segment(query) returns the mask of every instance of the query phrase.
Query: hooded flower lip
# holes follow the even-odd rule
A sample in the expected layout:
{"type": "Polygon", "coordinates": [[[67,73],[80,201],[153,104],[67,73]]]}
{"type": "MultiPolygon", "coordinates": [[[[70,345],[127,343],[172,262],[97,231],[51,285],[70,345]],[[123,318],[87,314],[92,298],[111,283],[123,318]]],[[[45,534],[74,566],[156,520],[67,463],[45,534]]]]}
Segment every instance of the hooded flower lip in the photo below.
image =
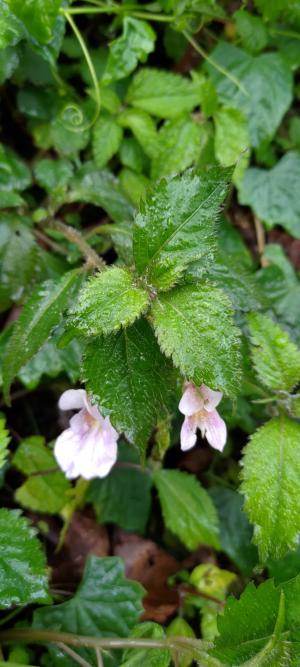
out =
{"type": "Polygon", "coordinates": [[[181,429],[181,449],[185,451],[193,447],[196,443],[197,437],[196,432],[199,427],[202,437],[205,437],[211,446],[222,452],[226,444],[227,432],[226,425],[224,421],[217,412],[216,408],[223,396],[222,392],[214,391],[203,384],[199,387],[190,382],[188,382],[179,404],[179,410],[186,416],[181,429]]]}
{"type": "Polygon", "coordinates": [[[64,392],[61,396],[58,405],[61,410],[80,410],[70,419],[69,427],[57,438],[54,449],[55,458],[69,480],[80,476],[88,480],[97,477],[103,478],[109,473],[117,458],[117,440],[119,435],[110,422],[109,417],[103,418],[96,406],[92,406],[84,389],[75,390],[71,389],[64,392]]]}

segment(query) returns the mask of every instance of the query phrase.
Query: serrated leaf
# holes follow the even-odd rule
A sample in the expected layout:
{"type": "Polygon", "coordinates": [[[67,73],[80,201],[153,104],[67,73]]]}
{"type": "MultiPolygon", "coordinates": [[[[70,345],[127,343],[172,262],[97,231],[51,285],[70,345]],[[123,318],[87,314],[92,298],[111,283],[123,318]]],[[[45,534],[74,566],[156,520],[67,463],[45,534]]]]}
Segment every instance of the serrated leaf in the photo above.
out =
{"type": "MultiPolygon", "coordinates": [[[[132,648],[124,651],[121,667],[139,667],[142,665],[145,667],[169,667],[171,660],[171,654],[168,648],[154,649],[150,650],[146,648],[136,649],[132,648]]],[[[147,622],[137,626],[130,635],[132,639],[148,639],[159,640],[165,638],[165,634],[163,628],[158,624],[151,622],[147,622]]]]}
{"type": "Polygon", "coordinates": [[[252,147],[257,147],[264,141],[268,141],[274,136],[283,116],[291,104],[292,98],[292,79],[291,70],[285,59],[278,53],[265,53],[254,57],[245,51],[225,42],[220,42],[211,54],[212,58],[238,80],[239,86],[212,65],[207,65],[210,76],[217,89],[221,101],[227,106],[236,107],[243,111],[248,119],[252,147]]]}
{"type": "Polygon", "coordinates": [[[154,121],[150,115],[141,109],[127,108],[118,116],[118,122],[122,127],[130,129],[143,149],[146,155],[147,155],[151,158],[157,154],[158,146],[158,137],[154,121]]]}
{"type": "Polygon", "coordinates": [[[214,246],[216,231],[216,224],[220,207],[226,195],[228,186],[229,172],[220,168],[216,168],[204,173],[200,176],[193,172],[187,172],[168,181],[164,180],[155,185],[141,204],[140,212],[135,219],[134,232],[134,256],[137,269],[140,274],[145,273],[149,283],[160,289],[169,289],[176,281],[188,263],[201,259],[207,263],[211,257],[214,246]]]}
{"type": "Polygon", "coordinates": [[[158,491],[165,523],[168,529],[177,536],[186,547],[191,550],[197,549],[201,543],[219,549],[219,535],[217,514],[213,504],[207,492],[194,476],[180,471],[172,470],[159,470],[154,473],[153,481],[158,491]]]}
{"type": "Polygon", "coordinates": [[[203,135],[201,126],[195,120],[188,116],[184,116],[166,122],[159,131],[157,143],[158,148],[157,153],[152,162],[151,175],[154,180],[158,179],[164,176],[171,176],[183,171],[195,163],[200,155],[202,138],[203,135]]]}
{"type": "Polygon", "coordinates": [[[35,163],[34,170],[35,177],[39,185],[40,185],[52,194],[53,189],[65,187],[73,176],[74,169],[72,164],[69,160],[61,158],[62,159],[50,159],[44,158],[35,163]]]}
{"type": "Polygon", "coordinates": [[[0,532],[1,536],[0,551],[0,608],[4,608],[35,603],[50,603],[51,599],[48,592],[48,583],[46,571],[46,560],[39,542],[36,536],[36,532],[27,519],[21,516],[19,511],[1,508],[0,513],[0,532]]]}
{"type": "Polygon", "coordinates": [[[73,320],[77,329],[88,336],[111,333],[123,326],[128,326],[147,309],[149,301],[149,296],[146,291],[135,283],[134,275],[126,269],[116,267],[112,267],[100,273],[88,281],[79,294],[78,300],[72,312],[74,316],[73,320]]]}
{"type": "Polygon", "coordinates": [[[151,26],[145,21],[128,16],[123,19],[123,32],[121,36],[109,44],[109,53],[106,67],[103,78],[103,83],[110,83],[128,76],[135,68],[139,61],[145,62],[149,53],[153,52],[156,37],[155,33],[151,26]]]}
{"type": "Polygon", "coordinates": [[[200,104],[200,93],[197,82],[194,82],[189,79],[174,73],[153,68],[144,68],[139,71],[133,79],[129,87],[126,100],[128,104],[148,112],[161,118],[173,118],[186,111],[190,111],[200,104]]]}
{"type": "Polygon", "coordinates": [[[261,382],[269,389],[275,391],[285,390],[290,391],[297,385],[300,379],[300,350],[292,341],[286,332],[271,319],[265,315],[257,313],[251,313],[248,317],[248,322],[251,338],[252,347],[251,351],[253,363],[257,374],[261,382]]]}
{"type": "Polygon", "coordinates": [[[40,348],[47,339],[55,326],[59,324],[63,312],[67,307],[75,288],[81,278],[77,270],[66,272],[59,282],[48,281],[34,289],[30,298],[24,307],[15,325],[13,333],[6,348],[3,361],[3,384],[4,396],[8,401],[11,383],[20,370],[40,348]]]}
{"type": "Polygon", "coordinates": [[[285,416],[280,416],[272,419],[254,433],[244,451],[241,492],[245,495],[245,510],[251,522],[255,525],[254,532],[254,540],[258,547],[261,561],[265,562],[269,557],[280,558],[291,549],[296,548],[300,529],[300,456],[299,452],[300,434],[300,425],[285,416]]]}
{"type": "MultiPolygon", "coordinates": [[[[141,600],[144,593],[143,589],[139,583],[127,579],[124,575],[124,565],[121,559],[115,557],[99,558],[95,556],[89,556],[86,562],[83,578],[77,591],[72,599],[64,603],[35,611],[33,623],[35,628],[53,629],[59,632],[68,632],[97,637],[126,637],[137,623],[142,610],[141,600]]],[[[80,655],[90,663],[94,664],[94,651],[90,649],[80,649],[80,655]]],[[[110,667],[116,667],[118,663],[111,652],[105,651],[105,666],[110,667]]],[[[62,657],[60,652],[60,665],[65,666],[73,664],[68,657],[62,657]]],[[[50,647],[51,657],[55,659],[57,649],[50,647]]]]}
{"type": "Polygon", "coordinates": [[[86,500],[92,502],[99,524],[113,523],[125,530],[133,532],[143,533],[145,529],[149,516],[151,504],[151,491],[152,481],[149,472],[138,467],[140,458],[137,450],[131,446],[121,441],[118,445],[118,461],[121,467],[115,466],[105,479],[97,479],[92,481],[86,496],[86,500]]]}
{"type": "Polygon", "coordinates": [[[0,190],[4,191],[23,190],[31,184],[31,176],[30,171],[26,164],[11,149],[0,143],[0,190]]]}
{"type": "Polygon", "coordinates": [[[243,497],[231,488],[221,487],[214,487],[209,490],[210,495],[218,512],[220,523],[220,542],[222,550],[227,554],[239,568],[243,574],[250,575],[257,563],[258,558],[256,548],[251,542],[253,534],[253,530],[245,514],[242,510],[243,502],[243,497]]]}
{"type": "Polygon", "coordinates": [[[296,238],[300,239],[300,227],[299,223],[300,207],[298,193],[298,184],[300,176],[300,153],[296,151],[290,151],[284,155],[272,169],[268,170],[254,167],[247,170],[242,181],[239,186],[239,200],[241,204],[250,206],[259,219],[266,224],[268,228],[272,228],[277,225],[280,225],[296,238]]]}
{"type": "Polygon", "coordinates": [[[121,186],[124,192],[137,208],[139,208],[141,201],[141,199],[145,199],[147,190],[150,186],[150,182],[148,178],[142,174],[139,174],[129,169],[122,169],[119,173],[119,177],[121,186]]]}
{"type": "Polygon", "coordinates": [[[95,163],[99,169],[102,169],[113,156],[118,152],[121,142],[123,134],[121,127],[112,116],[106,115],[102,115],[98,119],[93,127],[92,142],[92,149],[95,163]]]}
{"type": "Polygon", "coordinates": [[[102,414],[109,415],[114,426],[119,432],[123,431],[128,439],[138,446],[143,451],[151,432],[160,416],[165,413],[168,402],[168,395],[173,382],[173,372],[169,364],[160,351],[150,326],[145,320],[140,320],[130,327],[106,338],[100,337],[88,343],[83,360],[83,373],[87,391],[93,395],[102,414]]]}
{"type": "Polygon", "coordinates": [[[9,431],[8,430],[7,431],[5,418],[0,416],[0,471],[4,465],[6,461],[8,453],[8,445],[10,441],[9,431]]]}
{"type": "Polygon", "coordinates": [[[15,495],[16,499],[20,505],[33,511],[44,512],[51,514],[59,513],[68,500],[67,493],[71,488],[69,482],[61,472],[54,472],[49,475],[49,471],[54,470],[57,466],[55,458],[51,450],[46,447],[44,438],[40,436],[33,436],[24,440],[19,446],[12,459],[12,463],[17,469],[29,478],[21,486],[16,489],[15,495]]]}
{"type": "MultiPolygon", "coordinates": [[[[257,588],[250,582],[238,600],[232,597],[228,599],[225,609],[224,615],[220,615],[218,619],[218,627],[220,635],[215,641],[215,646],[210,653],[227,665],[238,665],[245,664],[266,648],[270,640],[271,642],[277,625],[277,638],[284,628],[284,609],[279,589],[275,589],[273,581],[269,580],[257,588]]],[[[275,667],[275,664],[271,662],[270,667],[275,667]]]]}
{"type": "Polygon", "coordinates": [[[51,41],[54,24],[58,14],[61,3],[61,0],[30,0],[29,3],[22,0],[6,0],[13,14],[20,20],[31,35],[37,40],[43,43],[51,41]]]}
{"type": "Polygon", "coordinates": [[[185,285],[175,288],[170,292],[161,295],[153,302],[152,309],[154,327],[161,348],[167,356],[171,356],[174,363],[188,379],[193,380],[196,385],[205,384],[214,389],[218,389],[229,395],[235,395],[239,383],[240,373],[239,332],[234,325],[231,306],[227,296],[220,290],[209,283],[204,281],[193,285],[185,285]]]}

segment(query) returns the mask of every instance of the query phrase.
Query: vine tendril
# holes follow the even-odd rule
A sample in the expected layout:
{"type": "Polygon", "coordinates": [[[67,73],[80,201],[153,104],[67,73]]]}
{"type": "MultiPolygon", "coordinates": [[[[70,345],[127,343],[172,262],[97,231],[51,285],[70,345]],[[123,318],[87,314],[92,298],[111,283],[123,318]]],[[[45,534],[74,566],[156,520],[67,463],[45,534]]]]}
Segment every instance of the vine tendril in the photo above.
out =
{"type": "Polygon", "coordinates": [[[61,12],[68,22],[72,29],[79,43],[86,61],[89,70],[95,93],[94,97],[96,105],[95,112],[90,122],[84,123],[84,115],[79,106],[75,103],[67,104],[62,111],[61,116],[62,123],[70,130],[76,132],[81,132],[90,129],[96,121],[99,115],[101,107],[101,96],[100,89],[96,73],[88,48],[82,35],[72,17],[67,10],[61,10],[61,12]]]}

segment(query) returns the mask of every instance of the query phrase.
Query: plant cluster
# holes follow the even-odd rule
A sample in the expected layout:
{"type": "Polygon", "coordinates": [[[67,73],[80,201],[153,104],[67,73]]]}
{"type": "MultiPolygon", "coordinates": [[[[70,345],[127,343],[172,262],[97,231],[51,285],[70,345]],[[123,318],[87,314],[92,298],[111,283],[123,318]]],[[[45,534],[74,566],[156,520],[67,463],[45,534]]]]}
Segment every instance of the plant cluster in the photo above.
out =
{"type": "Polygon", "coordinates": [[[300,51],[300,1],[160,0],[152,2],[97,0],[0,0],[0,83],[1,87],[0,202],[0,378],[3,394],[0,417],[0,665],[143,667],[300,666],[300,285],[298,276],[300,233],[300,120],[298,116],[300,51]],[[161,615],[147,611],[145,579],[130,574],[130,565],[112,545],[120,529],[130,552],[132,540],[149,540],[173,564],[164,575],[165,595],[175,591],[177,602],[161,615]],[[80,582],[75,590],[56,588],[52,572],[66,560],[68,539],[79,517],[112,539],[101,555],[96,548],[86,549],[87,532],[82,532],[80,582]]]}

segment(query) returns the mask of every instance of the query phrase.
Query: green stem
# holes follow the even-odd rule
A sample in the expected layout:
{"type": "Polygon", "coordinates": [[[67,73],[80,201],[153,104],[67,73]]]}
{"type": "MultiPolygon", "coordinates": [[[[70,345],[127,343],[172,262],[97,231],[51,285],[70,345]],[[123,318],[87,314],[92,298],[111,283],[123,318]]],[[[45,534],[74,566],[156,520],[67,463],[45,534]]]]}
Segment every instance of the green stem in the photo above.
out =
{"type": "Polygon", "coordinates": [[[80,656],[72,649],[62,642],[57,642],[57,646],[78,664],[82,667],[91,667],[91,664],[84,659],[80,656]]]}
{"type": "Polygon", "coordinates": [[[79,647],[107,649],[109,650],[114,649],[134,648],[165,649],[198,649],[202,648],[206,651],[207,645],[200,640],[192,639],[181,637],[174,637],[159,639],[108,638],[99,638],[45,630],[16,628],[0,632],[0,643],[19,641],[34,643],[47,643],[64,644],[79,647]]]}
{"type": "Polygon", "coordinates": [[[187,40],[200,55],[210,64],[218,71],[232,82],[245,96],[250,97],[249,93],[246,90],[241,82],[232,74],[218,63],[208,54],[206,52],[187,31],[183,31],[182,35],[183,34],[187,40]]]}
{"type": "Polygon", "coordinates": [[[81,33],[77,27],[70,13],[72,10],[67,10],[61,9],[61,12],[64,16],[68,22],[77,38],[80,45],[85,58],[91,77],[95,93],[96,110],[93,118],[89,124],[80,127],[79,130],[82,131],[85,129],[89,129],[94,124],[97,119],[100,112],[101,106],[101,96],[100,89],[96,73],[89,51],[83,38],[81,33]]]}
{"type": "Polygon", "coordinates": [[[169,16],[161,14],[144,11],[135,10],[135,7],[126,6],[122,7],[116,5],[106,6],[96,5],[93,7],[89,7],[84,5],[68,9],[67,11],[62,9],[60,10],[63,15],[70,14],[68,15],[95,14],[101,13],[114,14],[120,14],[127,15],[129,12],[132,17],[161,22],[168,22],[168,23],[173,21],[173,16],[169,16]]]}

